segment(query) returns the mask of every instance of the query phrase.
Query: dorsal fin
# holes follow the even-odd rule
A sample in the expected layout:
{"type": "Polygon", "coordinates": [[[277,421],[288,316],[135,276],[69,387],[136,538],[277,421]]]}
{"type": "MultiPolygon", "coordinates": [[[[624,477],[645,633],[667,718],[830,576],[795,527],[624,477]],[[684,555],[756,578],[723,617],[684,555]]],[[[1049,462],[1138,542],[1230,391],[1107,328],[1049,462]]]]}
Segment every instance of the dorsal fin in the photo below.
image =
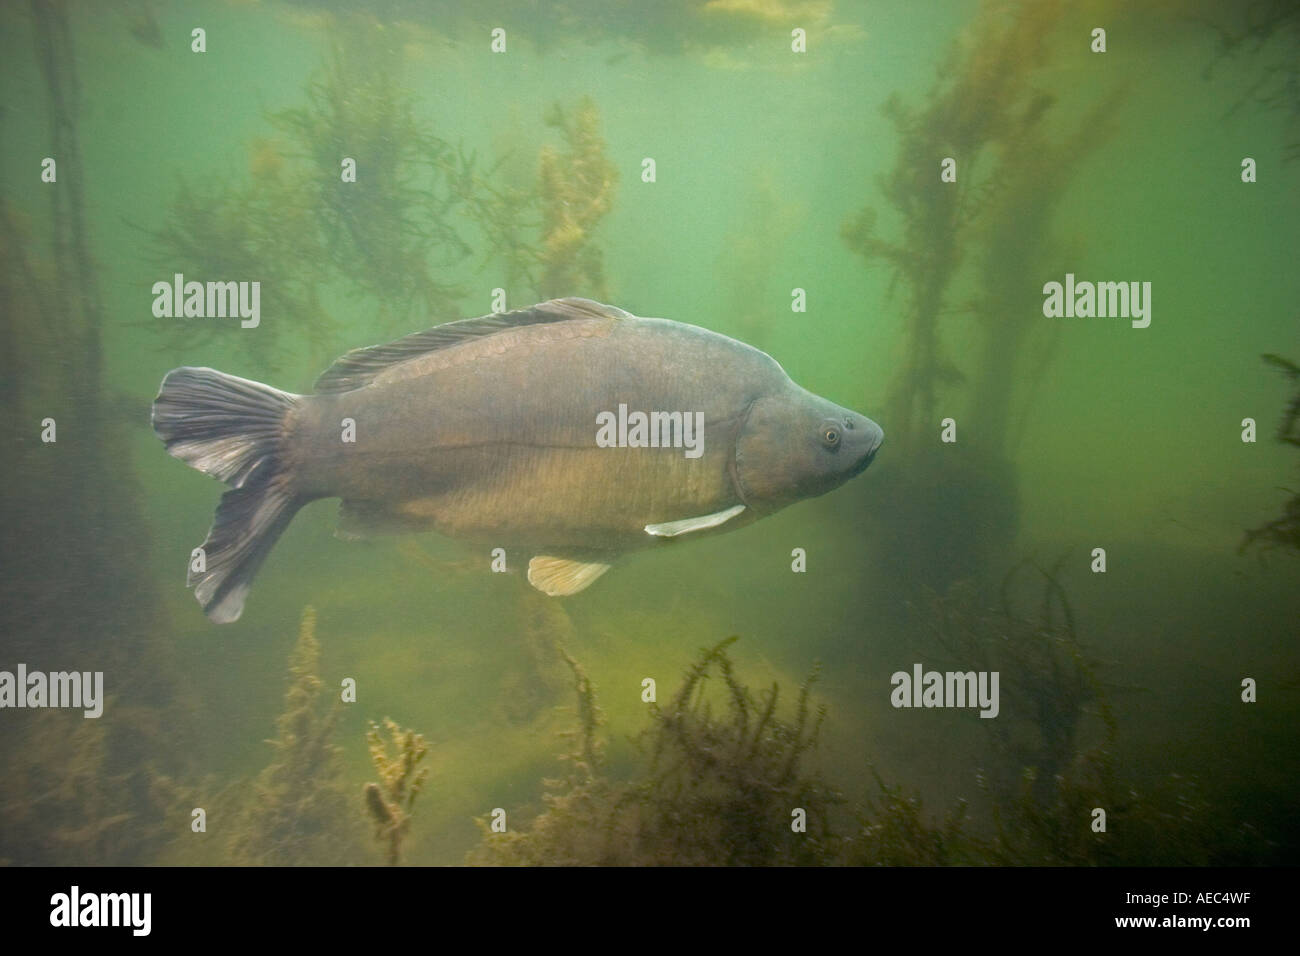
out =
{"type": "Polygon", "coordinates": [[[322,373],[314,387],[317,393],[345,392],[367,385],[384,370],[421,355],[453,347],[469,340],[489,336],[501,331],[526,326],[594,318],[617,319],[631,318],[630,314],[618,308],[582,298],[571,297],[550,300],[525,309],[451,322],[409,335],[386,344],[352,350],[341,357],[322,373]]]}

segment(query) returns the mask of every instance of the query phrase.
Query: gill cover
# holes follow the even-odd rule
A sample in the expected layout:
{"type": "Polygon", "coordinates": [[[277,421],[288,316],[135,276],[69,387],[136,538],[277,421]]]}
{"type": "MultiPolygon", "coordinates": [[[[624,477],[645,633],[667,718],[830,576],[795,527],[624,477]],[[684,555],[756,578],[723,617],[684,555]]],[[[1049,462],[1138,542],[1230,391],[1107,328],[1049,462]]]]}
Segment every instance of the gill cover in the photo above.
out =
{"type": "Polygon", "coordinates": [[[734,475],[741,500],[757,511],[769,513],[817,492],[800,490],[811,482],[800,434],[800,424],[807,416],[794,395],[784,391],[757,399],[752,405],[737,437],[735,456],[734,475]]]}

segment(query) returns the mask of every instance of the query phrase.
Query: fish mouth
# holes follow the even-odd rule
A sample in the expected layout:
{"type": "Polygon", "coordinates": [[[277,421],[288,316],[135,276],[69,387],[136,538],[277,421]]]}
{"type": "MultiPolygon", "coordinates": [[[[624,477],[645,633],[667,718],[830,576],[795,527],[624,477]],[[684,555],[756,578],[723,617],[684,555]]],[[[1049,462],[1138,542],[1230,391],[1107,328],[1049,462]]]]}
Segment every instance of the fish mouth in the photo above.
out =
{"type": "Polygon", "coordinates": [[[849,473],[849,478],[854,477],[864,472],[874,459],[876,454],[876,449],[873,449],[861,458],[849,473]]]}
{"type": "Polygon", "coordinates": [[[850,474],[850,478],[860,474],[869,466],[876,456],[884,441],[884,436],[883,431],[878,426],[874,426],[877,433],[875,440],[871,447],[856,464],[850,474]]]}

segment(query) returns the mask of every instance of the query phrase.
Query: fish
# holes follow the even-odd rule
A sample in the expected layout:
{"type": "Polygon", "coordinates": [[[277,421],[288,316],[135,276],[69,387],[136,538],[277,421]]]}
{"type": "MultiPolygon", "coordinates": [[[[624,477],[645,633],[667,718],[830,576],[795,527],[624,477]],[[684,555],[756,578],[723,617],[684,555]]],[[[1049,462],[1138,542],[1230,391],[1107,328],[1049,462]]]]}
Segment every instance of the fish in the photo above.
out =
{"type": "Polygon", "coordinates": [[[341,498],[337,535],[344,539],[425,531],[528,558],[527,581],[544,594],[559,597],[580,593],[628,553],[736,530],[804,499],[828,493],[868,468],[884,440],[879,424],[797,386],[771,355],[724,335],[670,319],[642,317],[589,299],[569,297],[518,310],[445,323],[383,345],[349,351],[321,374],[310,395],[298,395],[206,367],[181,367],[166,373],[152,407],[152,427],[170,455],[228,485],[187,582],[210,621],[228,623],[239,619],[256,573],[298,509],[318,499],[341,498]]]}

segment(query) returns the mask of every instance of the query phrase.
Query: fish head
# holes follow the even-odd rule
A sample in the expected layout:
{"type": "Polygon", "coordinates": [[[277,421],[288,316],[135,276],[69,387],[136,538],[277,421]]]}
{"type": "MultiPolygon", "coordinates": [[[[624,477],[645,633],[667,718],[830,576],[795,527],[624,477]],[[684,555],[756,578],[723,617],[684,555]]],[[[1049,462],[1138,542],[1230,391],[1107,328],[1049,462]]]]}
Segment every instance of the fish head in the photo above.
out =
{"type": "Polygon", "coordinates": [[[761,511],[772,511],[802,499],[817,496],[833,490],[866,469],[882,445],[884,434],[880,426],[870,419],[791,384],[791,388],[755,400],[737,438],[733,474],[743,501],[761,511]]]}

